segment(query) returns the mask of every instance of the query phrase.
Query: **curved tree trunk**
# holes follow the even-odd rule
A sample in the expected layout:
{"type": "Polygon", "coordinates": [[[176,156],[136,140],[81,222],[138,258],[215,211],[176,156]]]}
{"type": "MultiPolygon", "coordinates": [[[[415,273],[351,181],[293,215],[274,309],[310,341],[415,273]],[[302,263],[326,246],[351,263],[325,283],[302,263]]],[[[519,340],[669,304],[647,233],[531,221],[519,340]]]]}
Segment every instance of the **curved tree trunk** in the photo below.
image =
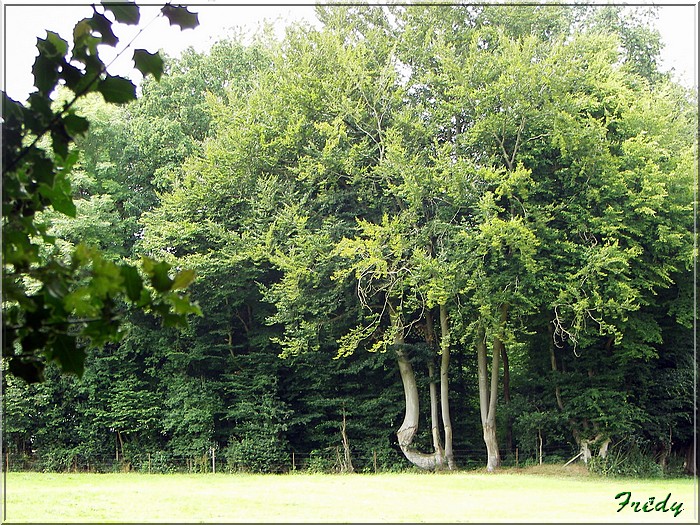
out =
{"type": "Polygon", "coordinates": [[[440,305],[441,343],[441,348],[442,352],[440,373],[441,405],[441,410],[445,436],[444,454],[450,470],[454,470],[456,466],[454,458],[453,445],[453,438],[450,411],[449,402],[449,368],[450,356],[449,323],[447,313],[447,309],[445,305],[440,305]]]}
{"type": "Polygon", "coordinates": [[[440,455],[435,453],[431,454],[422,453],[418,451],[413,447],[412,443],[418,429],[419,417],[419,399],[417,386],[414,372],[410,361],[401,348],[397,346],[397,359],[404,390],[405,400],[405,415],[403,423],[397,432],[398,443],[403,453],[408,460],[419,468],[430,470],[435,469],[441,460],[440,455]]]}

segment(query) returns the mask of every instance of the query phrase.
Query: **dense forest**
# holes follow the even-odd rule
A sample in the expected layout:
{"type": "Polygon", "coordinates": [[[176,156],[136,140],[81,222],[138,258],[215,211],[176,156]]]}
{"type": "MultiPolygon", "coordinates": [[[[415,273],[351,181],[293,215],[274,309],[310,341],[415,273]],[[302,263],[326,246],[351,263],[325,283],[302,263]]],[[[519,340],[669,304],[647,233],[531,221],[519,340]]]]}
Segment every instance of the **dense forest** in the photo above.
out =
{"type": "MultiPolygon", "coordinates": [[[[329,471],[465,468],[576,460],[603,474],[657,475],[696,471],[694,411],[694,215],[697,114],[696,96],[659,71],[660,40],[645,15],[613,6],[318,6],[319,28],[297,23],[279,41],[265,30],[252,39],[231,36],[202,54],[192,50],[166,62],[163,78],[144,80],[138,100],[117,107],[96,94],[79,101],[75,110],[90,121],[89,131],[76,141],[77,159],[68,176],[76,205],[76,218],[48,208],[37,217],[58,242],[41,257],[63,257],[79,244],[98,247],[111,261],[163,260],[175,270],[197,272],[189,291],[201,310],[186,326],[164,326],[149,314],[123,306],[128,331],[121,340],[90,349],[80,379],[48,366],[45,381],[32,384],[3,373],[4,447],[11,468],[168,471],[217,469],[276,473],[305,468],[329,471]]],[[[59,89],[56,103],[69,96],[59,89]]]]}

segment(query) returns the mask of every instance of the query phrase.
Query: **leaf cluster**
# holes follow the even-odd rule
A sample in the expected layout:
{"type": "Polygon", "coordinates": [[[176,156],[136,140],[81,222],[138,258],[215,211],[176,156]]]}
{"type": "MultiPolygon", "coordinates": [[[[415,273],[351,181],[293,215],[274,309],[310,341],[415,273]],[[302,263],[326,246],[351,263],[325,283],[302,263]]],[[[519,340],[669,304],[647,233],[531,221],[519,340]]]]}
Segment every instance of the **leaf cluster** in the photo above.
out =
{"type": "MultiPolygon", "coordinates": [[[[123,104],[136,99],[136,87],[130,80],[109,74],[98,53],[98,45],[116,46],[119,41],[113,31],[109,13],[118,23],[137,24],[140,18],[137,4],[103,2],[101,6],[93,6],[93,15],[76,23],[73,32],[73,45],[69,53],[69,43],[54,32],[47,31],[47,37],[37,39],[38,55],[32,69],[36,90],[23,105],[2,93],[3,219],[3,355],[8,358],[10,371],[32,382],[41,380],[45,361],[56,361],[64,372],[83,374],[85,355],[81,342],[96,345],[119,338],[119,301],[125,300],[135,306],[162,314],[167,324],[182,322],[188,314],[200,311],[176,291],[191,283],[193,274],[181,271],[172,280],[168,275],[169,267],[144,258],[141,268],[147,279],[146,286],[136,266],[107,262],[100,252],[80,245],[76,246],[68,263],[50,255],[42,254],[42,246],[53,245],[58,241],[36,217],[49,208],[73,219],[77,214],[68,176],[79,155],[70,147],[74,140],[88,131],[90,121],[74,112],[75,102],[91,93],[100,93],[107,103],[123,104]],[[73,92],[74,97],[55,110],[50,97],[60,84],[73,92]]],[[[159,55],[138,48],[134,53],[134,65],[144,74],[160,78],[164,64],[159,55]]],[[[197,26],[197,17],[186,9],[167,4],[161,14],[182,28],[197,26]]]]}

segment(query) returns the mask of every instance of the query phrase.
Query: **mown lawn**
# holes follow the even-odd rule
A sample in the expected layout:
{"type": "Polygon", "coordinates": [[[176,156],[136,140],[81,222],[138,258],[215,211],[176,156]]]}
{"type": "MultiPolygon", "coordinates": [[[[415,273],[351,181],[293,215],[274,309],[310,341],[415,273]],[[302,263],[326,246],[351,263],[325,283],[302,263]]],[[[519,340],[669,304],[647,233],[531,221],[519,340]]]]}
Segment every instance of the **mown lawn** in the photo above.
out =
{"type": "Polygon", "coordinates": [[[506,470],[494,475],[477,472],[466,472],[439,474],[417,473],[362,475],[293,474],[289,475],[173,474],[71,474],[7,473],[3,517],[7,523],[26,522],[218,522],[508,522],[652,522],[697,523],[697,484],[691,479],[646,480],[628,479],[602,479],[584,475],[578,470],[536,468],[525,471],[506,470]],[[667,509],[674,503],[682,503],[681,512],[643,511],[641,506],[654,496],[654,503],[662,502],[670,492],[667,509]],[[641,501],[640,511],[636,512],[628,506],[621,510],[616,495],[625,491],[632,492],[631,501],[641,501]]]}

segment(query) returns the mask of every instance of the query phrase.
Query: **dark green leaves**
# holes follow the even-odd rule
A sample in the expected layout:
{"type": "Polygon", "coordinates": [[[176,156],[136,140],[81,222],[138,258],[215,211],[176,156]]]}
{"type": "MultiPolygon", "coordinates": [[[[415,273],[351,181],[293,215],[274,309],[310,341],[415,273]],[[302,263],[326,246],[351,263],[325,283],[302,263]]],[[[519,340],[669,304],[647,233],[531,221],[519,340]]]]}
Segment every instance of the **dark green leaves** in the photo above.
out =
{"type": "Polygon", "coordinates": [[[112,30],[112,22],[100,13],[95,12],[89,22],[93,30],[98,32],[101,36],[102,44],[108,45],[113,47],[117,45],[118,39],[112,30]]]}
{"type": "Polygon", "coordinates": [[[56,85],[59,77],[59,69],[68,50],[68,44],[56,33],[47,30],[47,35],[46,39],[37,39],[37,48],[39,52],[32,69],[35,81],[35,86],[41,94],[49,94],[56,85]]]}
{"type": "Polygon", "coordinates": [[[164,67],[164,63],[162,58],[159,53],[149,53],[148,51],[141,49],[134,50],[133,58],[135,66],[145,77],[148,74],[152,74],[156,80],[160,80],[164,67]]]}
{"type": "Polygon", "coordinates": [[[66,131],[72,136],[80,135],[84,134],[88,131],[89,127],[89,123],[87,119],[71,113],[64,118],[63,121],[66,131]]]}
{"type": "MultiPolygon", "coordinates": [[[[68,175],[79,154],[72,146],[74,138],[87,132],[90,122],[70,109],[78,99],[92,92],[99,92],[107,103],[124,104],[136,99],[136,86],[126,78],[110,75],[98,52],[98,45],[116,46],[119,41],[107,12],[119,23],[136,24],[140,19],[139,6],[130,2],[104,2],[104,14],[94,7],[92,16],[76,22],[73,31],[73,48],[55,32],[47,31],[46,38],[37,40],[38,55],[32,67],[36,91],[30,95],[27,104],[19,104],[2,93],[3,223],[2,259],[4,263],[3,274],[3,355],[8,356],[10,371],[30,382],[42,381],[46,361],[54,360],[63,372],[81,375],[84,368],[84,346],[97,346],[119,339],[123,333],[120,315],[126,304],[159,314],[168,325],[186,325],[186,315],[201,312],[187,297],[174,291],[186,288],[194,278],[194,272],[185,271],[169,277],[170,264],[152,261],[142,267],[148,279],[144,280],[139,268],[114,263],[103,256],[100,251],[77,245],[68,264],[43,246],[56,244],[45,223],[35,222],[36,215],[50,207],[69,217],[76,217],[77,212],[68,175]],[[62,82],[76,95],[58,110],[54,109],[50,95],[62,82]],[[46,135],[50,136],[51,152],[44,149],[46,135]]],[[[145,75],[151,74],[158,80],[163,74],[163,59],[157,54],[138,49],[134,53],[135,66],[145,75]]],[[[163,13],[172,24],[185,28],[197,26],[197,16],[180,7],[165,6],[163,13]]]]}
{"type": "Polygon", "coordinates": [[[146,274],[150,277],[150,281],[155,290],[161,292],[165,292],[171,289],[173,282],[168,275],[169,270],[171,269],[171,265],[166,262],[157,262],[149,258],[143,258],[143,267],[146,274]]]}
{"type": "MultiPolygon", "coordinates": [[[[34,84],[40,94],[49,95],[51,92],[56,85],[59,76],[58,72],[59,64],[45,54],[43,54],[40,49],[40,53],[37,57],[32,68],[32,73],[34,77],[34,84]]],[[[41,40],[38,39],[37,47],[40,47],[41,40]]]]}
{"type": "Polygon", "coordinates": [[[43,372],[44,366],[39,362],[35,360],[27,360],[23,359],[18,356],[14,356],[9,359],[9,371],[17,377],[21,377],[28,383],[37,383],[44,380],[44,376],[43,372]]]}
{"type": "Polygon", "coordinates": [[[117,22],[132,25],[138,24],[140,17],[139,7],[135,4],[130,2],[112,3],[103,1],[102,4],[105,10],[112,12],[117,22]]]}
{"type": "Polygon", "coordinates": [[[129,102],[136,99],[136,90],[135,86],[130,80],[117,76],[109,76],[100,82],[97,89],[103,96],[106,102],[119,104],[129,102]]]}
{"type": "Polygon", "coordinates": [[[143,281],[138,271],[135,267],[128,265],[124,265],[119,269],[124,282],[124,288],[129,299],[134,302],[138,301],[140,299],[143,288],[143,281]]]}
{"type": "Polygon", "coordinates": [[[166,4],[161,11],[164,16],[169,19],[170,25],[178,25],[182,29],[194,28],[199,25],[198,16],[196,13],[190,13],[186,7],[178,6],[174,6],[170,4],[166,4]]]}
{"type": "Polygon", "coordinates": [[[75,337],[64,334],[58,334],[50,347],[50,358],[58,363],[64,373],[74,374],[81,378],[84,371],[85,351],[77,346],[77,342],[75,337]]]}

